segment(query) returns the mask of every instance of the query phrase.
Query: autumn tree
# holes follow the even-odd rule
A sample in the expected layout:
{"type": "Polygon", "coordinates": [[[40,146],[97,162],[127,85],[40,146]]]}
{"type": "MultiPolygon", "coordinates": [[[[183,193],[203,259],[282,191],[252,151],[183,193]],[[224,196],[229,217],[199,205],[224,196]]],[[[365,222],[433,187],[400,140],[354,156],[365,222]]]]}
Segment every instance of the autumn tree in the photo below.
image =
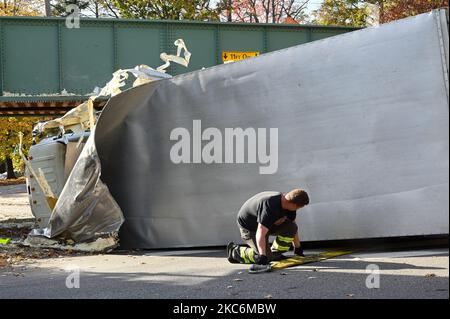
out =
{"type": "Polygon", "coordinates": [[[100,12],[100,16],[107,17],[120,18],[118,9],[114,7],[113,0],[100,0],[98,1],[93,1],[97,3],[97,4],[93,6],[89,6],[90,8],[94,8],[90,10],[95,12],[96,16],[99,16],[99,12],[100,12]]]}
{"type": "Polygon", "coordinates": [[[89,6],[89,1],[79,0],[57,0],[59,1],[54,1],[50,3],[52,15],[55,16],[65,16],[71,13],[67,11],[68,6],[74,5],[78,7],[80,11],[85,9],[89,6]]]}
{"type": "Polygon", "coordinates": [[[99,18],[104,17],[108,17],[119,18],[118,10],[114,6],[111,0],[54,0],[50,2],[52,15],[57,16],[66,16],[72,13],[66,9],[71,5],[75,5],[79,8],[80,12],[80,16],[85,16],[99,18]]]}
{"type": "Polygon", "coordinates": [[[37,16],[41,14],[39,8],[41,0],[0,0],[0,16],[37,16]]]}
{"type": "Polygon", "coordinates": [[[309,0],[221,0],[218,4],[217,9],[220,14],[222,20],[230,22],[271,23],[281,23],[288,17],[297,21],[304,21],[307,17],[306,10],[309,0]]]}
{"type": "Polygon", "coordinates": [[[364,1],[356,0],[324,0],[319,9],[314,12],[315,19],[314,22],[318,24],[325,25],[354,26],[359,26],[361,27],[366,26],[366,21],[368,17],[368,12],[366,8],[366,4],[364,1]]]}
{"type": "Polygon", "coordinates": [[[5,161],[7,172],[7,179],[16,178],[14,171],[13,161],[16,163],[16,168],[22,169],[20,167],[21,160],[16,148],[19,143],[19,132],[23,132],[24,136],[23,143],[26,151],[29,147],[32,139],[31,135],[33,124],[39,120],[38,118],[26,117],[17,118],[13,117],[0,117],[0,161],[5,161]]]}
{"type": "Polygon", "coordinates": [[[431,10],[441,8],[448,8],[449,4],[448,0],[393,0],[389,1],[385,1],[384,8],[380,13],[380,17],[381,23],[388,22],[412,16],[431,11],[431,10]]]}
{"type": "Polygon", "coordinates": [[[147,19],[176,20],[186,20],[217,21],[219,17],[215,9],[213,9],[210,0],[155,0],[151,1],[147,0],[113,0],[111,1],[115,8],[120,12],[120,16],[124,18],[147,19]]]}
{"type": "Polygon", "coordinates": [[[375,19],[380,23],[384,23],[412,16],[439,8],[448,7],[448,0],[324,0],[320,8],[313,13],[315,17],[314,23],[328,25],[358,26],[363,27],[368,25],[369,19],[375,10],[376,14],[375,19]]]}

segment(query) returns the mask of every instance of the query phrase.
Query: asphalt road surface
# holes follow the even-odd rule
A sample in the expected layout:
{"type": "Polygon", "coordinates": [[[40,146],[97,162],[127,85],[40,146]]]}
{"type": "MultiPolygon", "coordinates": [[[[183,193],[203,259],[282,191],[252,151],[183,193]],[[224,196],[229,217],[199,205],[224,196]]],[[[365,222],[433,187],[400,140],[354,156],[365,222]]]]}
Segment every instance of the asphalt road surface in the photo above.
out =
{"type": "MultiPolygon", "coordinates": [[[[152,251],[134,253],[118,252],[102,255],[54,258],[38,260],[7,268],[0,268],[0,299],[17,298],[225,298],[239,299],[246,298],[404,298],[449,298],[449,261],[448,248],[424,249],[394,249],[357,253],[302,266],[260,274],[248,274],[246,265],[231,264],[226,260],[224,249],[152,251]],[[368,265],[372,272],[366,273],[368,265]],[[375,277],[378,268],[380,277],[375,277]],[[367,281],[372,288],[366,286],[367,281]]],[[[307,254],[315,251],[306,251],[307,254]]]]}

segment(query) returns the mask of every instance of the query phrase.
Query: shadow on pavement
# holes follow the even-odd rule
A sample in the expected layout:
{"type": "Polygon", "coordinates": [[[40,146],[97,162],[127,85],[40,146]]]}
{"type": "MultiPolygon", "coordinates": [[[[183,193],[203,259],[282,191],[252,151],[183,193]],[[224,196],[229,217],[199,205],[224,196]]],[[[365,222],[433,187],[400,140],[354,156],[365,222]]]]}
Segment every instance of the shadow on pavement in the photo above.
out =
{"type": "MultiPolygon", "coordinates": [[[[66,284],[67,273],[63,271],[42,269],[29,271],[22,277],[5,276],[0,282],[0,298],[157,298],[185,299],[205,298],[209,299],[222,298],[240,299],[245,298],[360,298],[448,298],[449,277],[431,277],[408,275],[381,275],[379,289],[370,289],[366,287],[367,274],[363,273],[315,271],[297,268],[256,275],[252,275],[231,265],[224,274],[205,274],[182,271],[184,265],[180,264],[180,270],[176,273],[144,271],[127,273],[119,272],[102,272],[80,271],[80,288],[67,289],[66,284]]],[[[368,264],[364,262],[357,266],[357,262],[342,261],[327,266],[343,269],[363,269],[368,264]]],[[[416,267],[412,265],[397,265],[393,263],[378,263],[381,269],[425,269],[425,267],[416,267]]]]}

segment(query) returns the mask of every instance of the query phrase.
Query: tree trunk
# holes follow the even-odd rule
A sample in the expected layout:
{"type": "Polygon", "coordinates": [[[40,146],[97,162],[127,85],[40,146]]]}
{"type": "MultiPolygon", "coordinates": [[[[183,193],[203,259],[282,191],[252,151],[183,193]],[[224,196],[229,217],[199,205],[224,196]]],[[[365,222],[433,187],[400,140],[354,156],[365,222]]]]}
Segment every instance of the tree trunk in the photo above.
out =
{"type": "Polygon", "coordinates": [[[47,17],[51,16],[51,11],[50,0],[45,0],[45,14],[47,17]]]}
{"type": "Polygon", "coordinates": [[[7,179],[16,179],[16,176],[14,172],[13,164],[12,160],[9,155],[7,156],[6,156],[5,160],[7,171],[7,179]]]}
{"type": "Polygon", "coordinates": [[[228,0],[227,3],[227,20],[228,22],[232,22],[232,0],[228,0]]]}
{"type": "Polygon", "coordinates": [[[379,24],[385,23],[384,18],[384,0],[381,0],[379,3],[379,24]]]}

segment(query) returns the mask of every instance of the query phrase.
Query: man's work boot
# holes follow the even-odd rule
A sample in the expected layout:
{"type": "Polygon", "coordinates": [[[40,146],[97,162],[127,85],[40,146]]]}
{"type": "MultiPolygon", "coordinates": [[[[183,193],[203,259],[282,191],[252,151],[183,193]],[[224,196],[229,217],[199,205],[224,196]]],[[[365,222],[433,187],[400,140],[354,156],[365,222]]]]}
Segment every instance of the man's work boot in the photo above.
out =
{"type": "Polygon", "coordinates": [[[235,260],[233,257],[233,250],[238,246],[231,242],[227,244],[226,250],[227,254],[227,258],[230,263],[239,263],[239,261],[235,260]]]}
{"type": "Polygon", "coordinates": [[[256,263],[251,265],[249,269],[249,273],[253,274],[258,273],[268,272],[271,271],[271,265],[270,265],[268,257],[264,255],[257,255],[255,259],[255,261],[256,263]]]}
{"type": "Polygon", "coordinates": [[[270,272],[272,269],[270,264],[260,265],[262,264],[252,264],[249,269],[249,273],[253,274],[266,272],[270,272]]]}

